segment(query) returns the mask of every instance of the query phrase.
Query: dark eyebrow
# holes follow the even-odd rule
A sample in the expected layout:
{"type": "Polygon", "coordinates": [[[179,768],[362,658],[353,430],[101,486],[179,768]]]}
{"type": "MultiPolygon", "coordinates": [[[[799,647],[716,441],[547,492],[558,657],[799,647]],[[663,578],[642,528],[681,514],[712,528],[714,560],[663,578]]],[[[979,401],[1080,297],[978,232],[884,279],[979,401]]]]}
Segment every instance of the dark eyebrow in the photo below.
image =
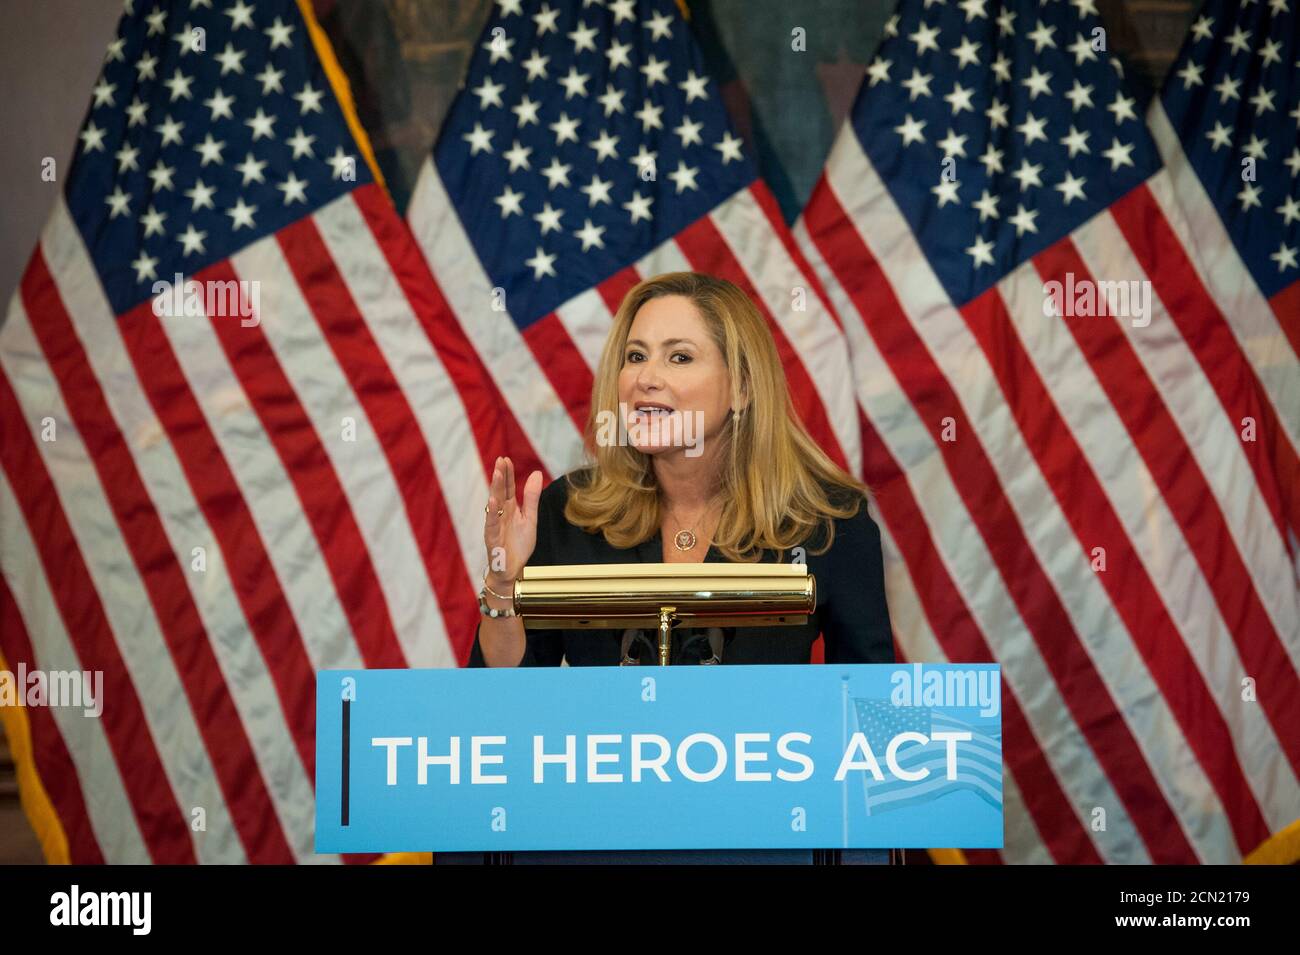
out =
{"type": "MultiPolygon", "coordinates": [[[[669,347],[680,344],[687,344],[694,347],[695,343],[691,340],[686,338],[672,338],[664,341],[663,344],[665,347],[669,347]]],[[[631,339],[626,342],[626,345],[636,345],[645,348],[649,347],[644,342],[638,339],[631,339]]]]}

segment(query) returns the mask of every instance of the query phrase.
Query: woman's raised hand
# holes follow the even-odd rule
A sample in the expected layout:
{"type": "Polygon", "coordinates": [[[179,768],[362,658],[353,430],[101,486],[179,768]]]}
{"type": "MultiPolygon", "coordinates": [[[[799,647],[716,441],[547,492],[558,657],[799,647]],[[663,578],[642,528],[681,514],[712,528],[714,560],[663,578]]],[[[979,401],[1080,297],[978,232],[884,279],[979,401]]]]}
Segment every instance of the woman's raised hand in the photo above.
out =
{"type": "Polygon", "coordinates": [[[485,520],[484,540],[488,557],[487,583],[495,590],[506,593],[533,553],[536,541],[539,499],[542,488],[542,471],[533,471],[525,482],[522,505],[515,500],[515,473],[510,457],[498,457],[494,465],[485,520]]]}

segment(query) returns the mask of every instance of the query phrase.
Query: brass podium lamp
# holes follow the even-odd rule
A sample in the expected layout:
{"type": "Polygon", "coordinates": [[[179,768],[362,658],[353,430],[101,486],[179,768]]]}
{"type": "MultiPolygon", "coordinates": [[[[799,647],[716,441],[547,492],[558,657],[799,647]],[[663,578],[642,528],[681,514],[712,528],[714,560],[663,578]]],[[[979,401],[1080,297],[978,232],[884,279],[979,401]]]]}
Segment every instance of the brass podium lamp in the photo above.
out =
{"type": "Polygon", "coordinates": [[[804,624],[816,606],[815,580],[804,564],[661,563],[525,567],[514,588],[513,607],[527,628],[616,629],[626,627],[658,627],[659,665],[669,665],[672,629],[685,623],[698,627],[748,627],[804,624]]]}

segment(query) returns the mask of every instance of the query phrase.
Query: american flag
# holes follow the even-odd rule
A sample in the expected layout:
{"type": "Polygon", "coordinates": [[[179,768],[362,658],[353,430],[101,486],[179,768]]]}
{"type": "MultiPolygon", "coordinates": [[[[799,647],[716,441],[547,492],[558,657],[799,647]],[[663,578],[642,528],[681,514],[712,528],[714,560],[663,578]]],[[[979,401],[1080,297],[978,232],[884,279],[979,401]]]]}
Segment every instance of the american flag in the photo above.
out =
{"type": "Polygon", "coordinates": [[[108,51],[62,192],[0,331],[0,647],[10,668],[102,671],[105,701],[99,720],[61,707],[25,711],[45,808],[32,815],[51,858],[83,862],[339,862],[313,854],[314,673],[318,668],[451,666],[467,652],[477,615],[453,510],[474,512],[486,498],[483,455],[496,452],[501,425],[473,353],[464,347],[419,252],[365,160],[364,137],[330,81],[337,70],[307,7],[288,0],[146,0],[129,5],[108,51]],[[250,282],[234,299],[187,298],[180,312],[153,285],[179,275],[198,283],[250,282]],[[441,419],[458,400],[475,407],[473,434],[441,419]]]}
{"type": "MultiPolygon", "coordinates": [[[[1233,862],[1295,820],[1300,802],[1300,601],[1287,529],[1295,527],[1284,451],[1294,448],[1296,358],[1277,328],[1295,325],[1295,284],[1252,281],[1263,243],[1271,253],[1295,231],[1275,209],[1295,187],[1276,163],[1295,138],[1295,122],[1278,120],[1296,94],[1294,13],[1252,7],[1249,45],[1230,60],[1232,70],[1267,88],[1278,77],[1274,110],[1229,103],[1233,153],[1261,149],[1259,211],[1244,268],[1209,202],[1189,227],[1168,213],[1174,193],[1187,197],[1176,170],[1166,169],[1108,44],[1095,2],[902,1],[795,234],[831,296],[850,345],[862,418],[864,467],[883,517],[891,617],[903,657],[914,660],[1000,663],[1004,677],[1006,848],[966,854],[978,862],[1233,862]],[[1088,297],[1103,281],[1136,297],[1089,314],[1088,297]],[[1198,264],[1199,245],[1217,237],[1216,259],[1198,264]]],[[[1176,89],[1165,100],[1190,139],[1219,100],[1199,93],[1184,117],[1176,89]]],[[[1221,19],[1193,52],[1230,41],[1221,19]]],[[[1242,187],[1222,176],[1215,191],[1242,187]]]]}
{"type": "Polygon", "coordinates": [[[515,458],[518,475],[539,467],[550,479],[579,462],[593,376],[614,313],[626,292],[641,279],[669,271],[696,270],[727,278],[746,291],[766,314],[781,353],[796,408],[810,432],[834,460],[855,472],[860,466],[859,435],[846,350],[835,318],[817,290],[771,195],[741,145],[684,20],[672,0],[585,0],[571,3],[498,0],[436,145],[422,170],[406,216],[436,278],[510,414],[514,427],[498,447],[515,458]]]}
{"type": "Polygon", "coordinates": [[[881,782],[865,771],[861,773],[868,815],[927,804],[954,792],[970,792],[993,808],[1001,810],[1001,733],[985,733],[975,725],[928,706],[898,706],[888,701],[854,698],[858,731],[863,733],[885,776],[881,782]],[[956,778],[948,779],[948,742],[932,739],[926,744],[907,742],[897,750],[897,760],[900,767],[909,772],[928,770],[930,775],[922,780],[908,780],[890,777],[884,762],[891,739],[903,732],[915,732],[930,737],[936,732],[969,733],[972,738],[956,742],[956,778]]]}

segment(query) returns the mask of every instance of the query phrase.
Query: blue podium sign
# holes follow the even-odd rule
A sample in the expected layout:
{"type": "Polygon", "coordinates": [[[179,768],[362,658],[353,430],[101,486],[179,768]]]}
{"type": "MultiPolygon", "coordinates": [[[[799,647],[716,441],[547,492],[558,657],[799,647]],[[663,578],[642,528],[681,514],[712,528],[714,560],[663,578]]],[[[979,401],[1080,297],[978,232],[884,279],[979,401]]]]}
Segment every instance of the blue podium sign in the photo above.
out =
{"type": "Polygon", "coordinates": [[[723,666],[321,671],[317,677],[316,851],[323,852],[704,849],[806,849],[916,847],[999,848],[1003,845],[1000,672],[996,665],[890,665],[723,666]]]}

